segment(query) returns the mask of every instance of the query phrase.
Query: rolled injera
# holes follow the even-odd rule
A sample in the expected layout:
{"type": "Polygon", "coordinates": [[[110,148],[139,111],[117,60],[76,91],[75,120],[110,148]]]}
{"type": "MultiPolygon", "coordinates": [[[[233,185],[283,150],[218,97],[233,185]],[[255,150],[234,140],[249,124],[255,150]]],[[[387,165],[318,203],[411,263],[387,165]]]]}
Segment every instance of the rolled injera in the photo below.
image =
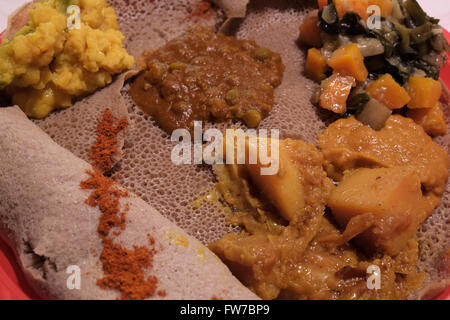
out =
{"type": "MultiPolygon", "coordinates": [[[[102,251],[102,242],[97,230],[101,213],[100,209],[85,203],[91,191],[81,189],[80,183],[89,177],[88,172],[93,167],[58,145],[46,134],[29,120],[18,107],[0,108],[0,221],[3,235],[14,250],[29,282],[39,295],[46,298],[67,299],[116,299],[121,297],[119,290],[101,288],[96,281],[105,276],[99,257],[102,251]],[[70,266],[76,266],[81,272],[81,283],[79,289],[68,286],[70,266]]],[[[126,228],[113,240],[129,250],[137,246],[147,246],[151,235],[156,250],[151,267],[144,271],[146,275],[156,277],[158,290],[165,293],[149,298],[182,299],[256,299],[257,297],[240,283],[211,251],[161,215],[142,199],[131,193],[126,197],[120,199],[120,205],[129,207],[126,216],[126,228]]]]}

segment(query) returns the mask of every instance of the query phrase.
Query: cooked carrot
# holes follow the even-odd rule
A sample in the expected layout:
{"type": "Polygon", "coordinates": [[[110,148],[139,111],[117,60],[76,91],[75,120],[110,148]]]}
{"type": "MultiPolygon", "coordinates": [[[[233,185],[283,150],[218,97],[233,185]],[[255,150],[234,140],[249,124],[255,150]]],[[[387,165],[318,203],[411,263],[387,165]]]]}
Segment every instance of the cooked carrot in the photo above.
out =
{"type": "Polygon", "coordinates": [[[437,102],[434,107],[430,108],[420,109],[411,109],[407,111],[407,116],[413,119],[417,123],[422,126],[426,133],[432,136],[444,135],[447,129],[441,103],[437,102]]]}
{"type": "Polygon", "coordinates": [[[346,75],[354,77],[357,80],[362,82],[367,79],[368,73],[364,63],[364,58],[359,49],[356,43],[352,43],[344,47],[337,49],[333,54],[329,62],[329,64],[335,72],[339,73],[342,75],[346,75]]]}
{"type": "Polygon", "coordinates": [[[367,93],[373,98],[382,103],[386,106],[391,109],[396,109],[401,108],[406,105],[410,101],[410,97],[404,88],[397,83],[390,74],[386,74],[381,77],[375,81],[370,84],[366,89],[367,93]]]}
{"type": "Polygon", "coordinates": [[[326,78],[325,74],[328,69],[326,58],[322,55],[321,51],[315,48],[311,48],[308,50],[305,68],[305,74],[314,81],[319,82],[326,78]]]}
{"type": "Polygon", "coordinates": [[[305,19],[305,21],[301,24],[299,29],[300,33],[299,38],[299,42],[303,45],[309,47],[314,47],[318,48],[322,46],[321,33],[321,29],[319,25],[318,12],[315,10],[309,14],[305,19]]]}
{"type": "Polygon", "coordinates": [[[393,8],[393,4],[391,0],[368,0],[368,6],[375,5],[379,7],[381,12],[380,13],[382,17],[386,17],[391,15],[393,8]]]}
{"type": "Polygon", "coordinates": [[[350,12],[354,12],[358,14],[362,19],[366,20],[368,16],[367,11],[367,9],[368,5],[367,0],[334,0],[334,2],[339,18],[342,18],[346,13],[350,12]]]}
{"type": "Polygon", "coordinates": [[[442,87],[440,82],[430,78],[413,76],[409,79],[408,83],[409,89],[409,93],[411,100],[408,104],[408,108],[412,109],[421,108],[433,108],[439,100],[441,96],[442,91],[442,87]]]}

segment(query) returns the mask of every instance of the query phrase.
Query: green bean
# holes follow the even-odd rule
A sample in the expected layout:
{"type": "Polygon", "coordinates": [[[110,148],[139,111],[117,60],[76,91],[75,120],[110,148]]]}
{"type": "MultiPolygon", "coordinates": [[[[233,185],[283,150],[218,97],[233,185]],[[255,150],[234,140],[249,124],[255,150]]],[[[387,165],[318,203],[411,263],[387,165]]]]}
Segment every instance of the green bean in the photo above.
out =
{"type": "Polygon", "coordinates": [[[250,128],[254,128],[258,126],[262,119],[262,116],[260,112],[252,109],[252,110],[247,111],[243,118],[244,121],[246,125],[250,128]]]}
{"type": "Polygon", "coordinates": [[[410,34],[411,38],[411,40],[414,44],[418,44],[423,43],[428,40],[433,36],[432,28],[432,24],[428,22],[424,24],[411,30],[410,34]]]}
{"type": "Polygon", "coordinates": [[[185,70],[187,66],[185,66],[187,65],[181,62],[174,62],[169,65],[170,70],[185,70]]]}
{"type": "Polygon", "coordinates": [[[240,94],[239,90],[235,88],[228,91],[225,96],[225,100],[227,104],[231,106],[234,105],[238,104],[240,100],[240,94]]]}
{"type": "Polygon", "coordinates": [[[416,0],[408,0],[404,3],[404,7],[413,20],[415,24],[419,26],[424,24],[428,19],[426,18],[428,18],[426,14],[416,0]]]}
{"type": "Polygon", "coordinates": [[[261,47],[258,48],[254,50],[254,56],[257,60],[264,61],[270,57],[272,53],[269,49],[261,47]]]}
{"type": "Polygon", "coordinates": [[[444,40],[442,35],[440,34],[438,34],[433,36],[430,42],[433,49],[439,52],[445,49],[445,45],[443,40],[444,40]]]}
{"type": "Polygon", "coordinates": [[[410,45],[411,43],[411,38],[410,40],[411,34],[411,29],[408,28],[399,23],[395,22],[394,21],[394,25],[401,39],[400,46],[400,48],[403,53],[410,53],[414,52],[410,45]]]}

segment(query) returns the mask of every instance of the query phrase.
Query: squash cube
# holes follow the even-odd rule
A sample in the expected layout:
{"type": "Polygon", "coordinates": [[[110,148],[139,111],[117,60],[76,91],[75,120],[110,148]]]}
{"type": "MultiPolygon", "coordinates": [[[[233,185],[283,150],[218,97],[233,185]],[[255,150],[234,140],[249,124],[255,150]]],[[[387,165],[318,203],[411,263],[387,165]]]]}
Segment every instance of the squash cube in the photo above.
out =
{"type": "Polygon", "coordinates": [[[410,102],[408,104],[408,108],[412,109],[416,109],[431,108],[435,107],[441,96],[442,90],[442,86],[440,82],[430,78],[413,76],[409,79],[408,83],[409,87],[409,94],[411,98],[410,102]]]}
{"type": "Polygon", "coordinates": [[[367,0],[334,0],[334,4],[336,8],[336,10],[340,19],[347,13],[350,12],[354,12],[358,14],[363,20],[366,20],[368,16],[367,11],[367,9],[368,5],[367,0]]]}
{"type": "Polygon", "coordinates": [[[386,106],[392,110],[401,108],[410,102],[410,97],[405,89],[396,82],[390,74],[385,74],[375,81],[368,85],[366,89],[367,93],[373,98],[382,103],[386,106]]]}
{"type": "Polygon", "coordinates": [[[326,78],[325,74],[328,69],[328,67],[326,59],[319,50],[315,48],[312,48],[308,50],[305,68],[305,74],[310,78],[315,81],[319,83],[326,78]]]}
{"type": "Polygon", "coordinates": [[[358,14],[363,20],[367,20],[369,16],[368,9],[369,6],[374,5],[378,6],[380,9],[380,13],[381,17],[386,17],[392,14],[393,4],[391,0],[334,0],[335,5],[339,18],[342,18],[346,13],[350,12],[354,12],[358,14]]]}
{"type": "MultiPolygon", "coordinates": [[[[359,169],[346,174],[336,189],[332,192],[328,204],[336,220],[342,227],[346,227],[352,219],[365,214],[371,218],[369,228],[362,229],[355,239],[361,246],[370,252],[383,251],[390,255],[395,255],[400,252],[414,235],[420,225],[433,210],[437,203],[428,200],[422,195],[420,178],[416,172],[407,167],[391,167],[393,168],[359,169]]],[[[363,221],[366,227],[368,221],[363,221]]]]}
{"type": "Polygon", "coordinates": [[[368,71],[365,66],[364,62],[364,58],[359,49],[356,43],[352,43],[348,45],[340,48],[335,51],[329,61],[329,64],[333,69],[336,73],[340,73],[341,75],[350,76],[354,77],[357,80],[362,82],[366,80],[368,75],[368,71]]]}
{"type": "Polygon", "coordinates": [[[300,26],[299,30],[300,32],[299,39],[299,43],[307,47],[314,47],[318,48],[322,46],[321,29],[319,25],[319,21],[318,14],[317,10],[314,10],[306,17],[304,21],[300,26]]]}
{"type": "Polygon", "coordinates": [[[437,136],[446,134],[447,128],[446,123],[444,117],[442,106],[438,101],[433,108],[419,109],[411,109],[407,111],[407,116],[411,118],[418,124],[422,126],[425,132],[427,132],[431,136],[437,136]]]}
{"type": "Polygon", "coordinates": [[[393,4],[391,0],[368,0],[368,6],[375,5],[379,7],[381,12],[380,11],[381,17],[386,17],[391,15],[393,8],[393,4]]]}
{"type": "Polygon", "coordinates": [[[328,0],[318,0],[318,4],[319,10],[324,9],[322,8],[328,5],[328,0]]]}

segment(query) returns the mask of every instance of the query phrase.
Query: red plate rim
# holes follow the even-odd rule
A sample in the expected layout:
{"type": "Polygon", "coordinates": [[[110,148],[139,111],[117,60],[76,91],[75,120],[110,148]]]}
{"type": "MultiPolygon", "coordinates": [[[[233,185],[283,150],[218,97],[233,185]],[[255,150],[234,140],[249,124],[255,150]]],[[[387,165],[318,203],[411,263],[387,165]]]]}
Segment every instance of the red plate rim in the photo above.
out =
{"type": "MultiPolygon", "coordinates": [[[[26,281],[22,271],[16,260],[16,259],[12,251],[6,243],[0,238],[0,300],[24,300],[39,299],[39,297],[29,285],[26,281]]],[[[450,63],[448,63],[441,71],[440,77],[450,88],[450,63]]],[[[434,299],[437,300],[450,300],[450,285],[447,289],[434,299]]],[[[444,29],[444,33],[448,41],[450,42],[450,33],[444,29]]],[[[1,37],[5,31],[0,33],[0,45],[1,43],[1,37]]],[[[446,56],[450,59],[450,53],[446,56]]]]}

